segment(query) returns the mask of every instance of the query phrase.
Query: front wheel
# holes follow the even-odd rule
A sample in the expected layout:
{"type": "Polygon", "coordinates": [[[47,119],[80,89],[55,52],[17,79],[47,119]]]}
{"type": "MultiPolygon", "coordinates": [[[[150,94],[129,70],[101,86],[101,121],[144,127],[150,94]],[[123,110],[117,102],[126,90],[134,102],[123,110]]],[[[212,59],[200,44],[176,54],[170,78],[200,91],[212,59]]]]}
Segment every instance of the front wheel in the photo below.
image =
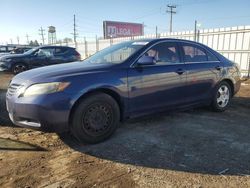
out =
{"type": "Polygon", "coordinates": [[[214,94],[212,103],[211,105],[213,110],[217,112],[221,112],[225,111],[228,107],[230,103],[232,95],[232,90],[230,86],[227,82],[223,81],[216,87],[216,90],[214,94]]]}
{"type": "Polygon", "coordinates": [[[72,116],[70,128],[72,133],[80,142],[94,144],[103,141],[111,136],[115,131],[118,125],[120,118],[120,111],[119,107],[117,103],[111,96],[104,93],[97,93],[89,96],[81,101],[74,110],[72,116]]]}
{"type": "Polygon", "coordinates": [[[14,65],[12,69],[12,73],[15,74],[15,75],[25,71],[29,69],[28,68],[25,64],[21,63],[18,63],[14,65]]]}

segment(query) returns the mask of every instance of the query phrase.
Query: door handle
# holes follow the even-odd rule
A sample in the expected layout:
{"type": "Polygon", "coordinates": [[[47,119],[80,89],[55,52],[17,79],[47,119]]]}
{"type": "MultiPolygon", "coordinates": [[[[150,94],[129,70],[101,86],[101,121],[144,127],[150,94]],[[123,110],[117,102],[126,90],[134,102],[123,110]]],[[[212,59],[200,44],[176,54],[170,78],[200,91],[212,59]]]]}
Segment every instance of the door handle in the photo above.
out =
{"type": "Polygon", "coordinates": [[[185,71],[183,69],[179,69],[175,71],[177,72],[176,73],[180,75],[182,75],[185,71]]]}
{"type": "Polygon", "coordinates": [[[221,70],[224,68],[221,66],[216,66],[215,69],[220,71],[221,70]]]}

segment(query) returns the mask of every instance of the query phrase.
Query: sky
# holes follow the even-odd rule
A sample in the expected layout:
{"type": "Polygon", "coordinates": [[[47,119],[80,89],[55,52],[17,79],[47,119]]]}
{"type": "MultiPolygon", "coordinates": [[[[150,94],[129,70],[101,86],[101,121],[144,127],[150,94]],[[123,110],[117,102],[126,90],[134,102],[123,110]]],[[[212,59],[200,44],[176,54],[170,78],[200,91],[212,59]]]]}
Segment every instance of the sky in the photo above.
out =
{"type": "Polygon", "coordinates": [[[66,37],[72,38],[73,28],[73,15],[76,14],[76,21],[78,37],[77,41],[83,41],[85,36],[88,40],[93,40],[96,36],[103,37],[103,28],[102,24],[104,20],[144,23],[144,27],[145,34],[154,34],[156,25],[160,33],[169,31],[169,23],[170,15],[166,13],[167,5],[172,4],[177,6],[176,10],[177,14],[173,15],[173,31],[178,31],[193,30],[195,19],[200,25],[201,29],[206,28],[214,28],[250,25],[250,0],[152,0],[154,1],[145,0],[66,0],[0,0],[0,9],[1,13],[0,20],[0,44],[13,43],[17,43],[17,37],[21,43],[25,44],[27,40],[26,34],[30,40],[37,40],[41,44],[41,37],[38,30],[42,27],[45,29],[45,37],[47,40],[47,34],[48,26],[52,25],[56,27],[57,39],[62,39],[66,37]]]}

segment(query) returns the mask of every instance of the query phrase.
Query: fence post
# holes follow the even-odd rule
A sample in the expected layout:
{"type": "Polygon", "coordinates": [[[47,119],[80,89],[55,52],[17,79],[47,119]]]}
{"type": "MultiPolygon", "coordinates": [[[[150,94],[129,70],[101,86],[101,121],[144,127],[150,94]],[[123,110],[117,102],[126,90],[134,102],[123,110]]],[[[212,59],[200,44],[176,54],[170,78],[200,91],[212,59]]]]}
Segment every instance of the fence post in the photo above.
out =
{"type": "Polygon", "coordinates": [[[99,50],[99,41],[97,35],[96,36],[96,52],[100,51],[99,50]]]}
{"type": "Polygon", "coordinates": [[[247,77],[249,80],[250,76],[250,56],[248,59],[248,72],[247,77]]]}
{"type": "Polygon", "coordinates": [[[198,43],[200,40],[200,30],[198,28],[197,35],[197,39],[196,39],[198,43]]]}
{"type": "Polygon", "coordinates": [[[85,51],[85,58],[89,57],[88,56],[88,51],[87,44],[86,37],[84,37],[84,41],[85,51]]]}
{"type": "Polygon", "coordinates": [[[113,44],[113,39],[111,35],[110,40],[110,46],[114,45],[113,44]]]}

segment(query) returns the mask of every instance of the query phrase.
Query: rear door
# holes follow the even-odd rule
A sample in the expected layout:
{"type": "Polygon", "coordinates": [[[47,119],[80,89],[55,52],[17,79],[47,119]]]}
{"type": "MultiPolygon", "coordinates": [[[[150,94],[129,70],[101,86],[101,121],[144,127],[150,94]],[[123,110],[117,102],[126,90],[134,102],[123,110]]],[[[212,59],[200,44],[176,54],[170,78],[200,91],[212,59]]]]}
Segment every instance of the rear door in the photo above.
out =
{"type": "Polygon", "coordinates": [[[62,47],[55,47],[54,56],[52,58],[52,64],[56,64],[65,63],[69,61],[69,57],[67,57],[68,52],[68,48],[62,47]]]}
{"type": "Polygon", "coordinates": [[[155,56],[156,60],[157,61],[155,65],[151,65],[137,66],[136,63],[128,70],[129,101],[130,111],[133,116],[133,113],[143,113],[149,111],[154,111],[164,107],[171,106],[179,105],[185,102],[185,98],[183,97],[183,93],[186,83],[186,78],[185,65],[180,60],[178,47],[175,42],[160,42],[149,49],[144,55],[151,56],[155,56]]]}
{"type": "Polygon", "coordinates": [[[183,60],[186,66],[187,76],[187,88],[185,93],[187,97],[187,103],[193,103],[201,101],[208,99],[212,96],[212,90],[215,85],[221,77],[223,66],[216,56],[203,47],[201,45],[187,42],[182,42],[180,46],[182,52],[183,60]]]}

